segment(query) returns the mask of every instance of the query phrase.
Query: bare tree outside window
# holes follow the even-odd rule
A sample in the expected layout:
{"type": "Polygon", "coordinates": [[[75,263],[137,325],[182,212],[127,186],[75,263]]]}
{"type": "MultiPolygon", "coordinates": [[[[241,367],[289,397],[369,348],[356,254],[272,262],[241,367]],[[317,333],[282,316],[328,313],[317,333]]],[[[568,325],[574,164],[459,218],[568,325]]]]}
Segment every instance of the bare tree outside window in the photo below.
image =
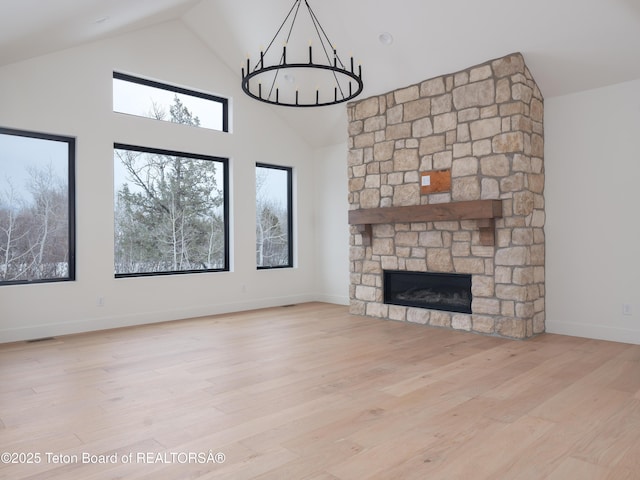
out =
{"type": "Polygon", "coordinates": [[[0,128],[0,284],[14,284],[71,280],[75,279],[74,202],[74,177],[75,139],[0,128]]]}
{"type": "MultiPolygon", "coordinates": [[[[131,276],[187,272],[228,270],[228,208],[226,199],[227,183],[227,160],[222,158],[128,145],[116,144],[114,150],[115,204],[115,276],[131,276]]],[[[159,117],[168,117],[172,122],[197,126],[200,121],[182,103],[177,95],[167,114],[160,106],[154,105],[154,116],[159,117]]]]}
{"type": "Polygon", "coordinates": [[[292,168],[261,164],[256,164],[256,260],[258,268],[280,268],[293,266],[292,219],[292,168]]]}

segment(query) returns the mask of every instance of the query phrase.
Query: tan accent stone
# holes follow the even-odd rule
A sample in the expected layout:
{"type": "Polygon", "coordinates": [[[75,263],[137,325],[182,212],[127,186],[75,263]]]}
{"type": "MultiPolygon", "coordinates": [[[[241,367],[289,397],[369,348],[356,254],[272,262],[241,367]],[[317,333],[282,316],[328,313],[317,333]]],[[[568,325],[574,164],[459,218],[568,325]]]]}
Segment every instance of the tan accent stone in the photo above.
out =
{"type": "Polygon", "coordinates": [[[364,125],[362,121],[353,121],[349,123],[348,128],[348,132],[351,137],[355,136],[363,132],[364,125]]]}
{"type": "Polygon", "coordinates": [[[458,112],[458,122],[467,122],[479,119],[480,117],[480,112],[479,108],[468,108],[458,112]]]}
{"type": "Polygon", "coordinates": [[[494,153],[505,153],[520,152],[524,151],[524,137],[522,132],[511,132],[507,133],[503,133],[492,138],[492,145],[494,153]]]}
{"type": "Polygon", "coordinates": [[[414,121],[412,127],[412,136],[418,138],[423,137],[427,137],[433,133],[433,129],[432,124],[430,118],[425,118],[414,121]]]}
{"type": "Polygon", "coordinates": [[[440,311],[432,311],[430,316],[429,325],[437,327],[451,327],[451,314],[446,312],[440,311]]]}
{"type": "Polygon", "coordinates": [[[539,122],[543,122],[543,102],[535,98],[531,100],[530,109],[530,116],[533,121],[539,122]]]}
{"type": "Polygon", "coordinates": [[[449,112],[452,110],[452,94],[446,94],[436,97],[432,98],[431,103],[431,115],[436,115],[449,112]]]}
{"type": "Polygon", "coordinates": [[[394,239],[390,238],[374,238],[372,242],[372,251],[373,255],[393,255],[395,251],[394,239]]]}
{"type": "Polygon", "coordinates": [[[524,186],[524,175],[521,173],[516,173],[516,174],[500,179],[500,189],[502,193],[513,192],[523,190],[524,186]]]}
{"type": "Polygon", "coordinates": [[[544,226],[545,222],[545,212],[541,210],[534,210],[532,217],[532,219],[530,225],[533,227],[541,228],[544,226]]]}
{"type": "Polygon", "coordinates": [[[540,245],[535,245],[531,246],[531,264],[541,266],[545,264],[544,259],[545,261],[545,248],[544,243],[540,245]]]}
{"type": "Polygon", "coordinates": [[[361,301],[358,301],[352,298],[350,301],[349,309],[349,313],[352,315],[365,315],[366,307],[366,303],[361,301]]]}
{"type": "Polygon", "coordinates": [[[494,247],[492,246],[474,245],[471,247],[472,255],[478,257],[493,258],[494,254],[494,247]]]}
{"type": "Polygon", "coordinates": [[[401,150],[396,150],[393,156],[394,164],[394,169],[396,172],[400,171],[417,170],[419,165],[419,161],[418,152],[416,149],[405,149],[401,150]]]}
{"type": "Polygon", "coordinates": [[[387,142],[376,143],[373,148],[373,152],[374,160],[378,161],[385,161],[391,159],[394,151],[394,141],[385,141],[387,142]]]}
{"type": "Polygon", "coordinates": [[[427,117],[431,114],[431,100],[427,98],[423,98],[409,102],[404,105],[404,121],[406,122],[415,120],[420,118],[427,117]]]}
{"type": "Polygon", "coordinates": [[[425,138],[420,139],[420,143],[419,152],[420,155],[427,155],[435,153],[441,151],[445,149],[445,137],[441,135],[432,136],[425,138]]]}
{"type": "Polygon", "coordinates": [[[385,131],[385,139],[390,140],[405,139],[411,137],[411,123],[401,123],[403,124],[392,125],[388,126],[385,131]]]}
{"type": "Polygon", "coordinates": [[[372,97],[357,103],[355,109],[355,120],[362,120],[366,118],[373,117],[379,113],[379,101],[378,97],[372,97]]]}
{"type": "Polygon", "coordinates": [[[434,133],[441,133],[449,130],[453,130],[457,128],[457,116],[456,112],[451,112],[438,115],[433,118],[433,125],[434,133]]]}
{"type": "Polygon", "coordinates": [[[480,184],[479,179],[475,176],[468,177],[452,178],[452,199],[455,201],[475,200],[480,199],[480,184]]]}
{"type": "Polygon", "coordinates": [[[531,158],[527,156],[520,154],[513,154],[512,170],[515,172],[532,172],[532,165],[531,158]]]}
{"type": "Polygon", "coordinates": [[[502,103],[507,102],[511,100],[511,93],[510,82],[508,78],[503,78],[498,80],[496,88],[496,103],[502,103]]]}
{"type": "Polygon", "coordinates": [[[389,174],[387,178],[387,183],[390,185],[399,185],[403,183],[404,183],[404,174],[401,172],[396,172],[389,174]]]}
{"type": "Polygon", "coordinates": [[[534,271],[533,267],[517,267],[513,269],[513,283],[517,285],[528,285],[533,283],[534,279],[534,271]]]}
{"type": "Polygon", "coordinates": [[[378,130],[383,130],[386,126],[386,118],[383,116],[378,116],[376,117],[372,117],[365,120],[364,125],[364,132],[372,132],[378,130]]]}
{"type": "Polygon", "coordinates": [[[525,68],[523,56],[519,53],[516,53],[496,60],[495,59],[492,63],[493,70],[496,77],[503,77],[519,73],[523,73],[525,68]]]}
{"type": "Polygon", "coordinates": [[[501,301],[501,315],[504,316],[511,317],[515,316],[515,302],[511,301],[501,301]]]}
{"type": "Polygon", "coordinates": [[[406,321],[406,314],[407,308],[402,306],[389,305],[389,319],[397,321],[406,321]]]}
{"type": "Polygon", "coordinates": [[[477,315],[473,314],[472,317],[472,330],[481,333],[489,334],[494,333],[495,325],[495,321],[493,317],[486,316],[482,315],[477,315]]]}
{"type": "Polygon", "coordinates": [[[470,255],[470,247],[469,243],[465,242],[454,242],[452,246],[452,255],[455,257],[465,257],[470,255]]]}
{"type": "Polygon", "coordinates": [[[438,231],[427,231],[419,233],[419,245],[426,247],[443,247],[443,241],[442,232],[438,231]]]}
{"type": "Polygon", "coordinates": [[[545,178],[543,174],[529,174],[527,176],[529,188],[532,192],[537,193],[543,193],[544,187],[545,178]]]}
{"type": "Polygon", "coordinates": [[[364,190],[360,193],[360,208],[375,208],[379,207],[380,199],[380,194],[379,190],[375,189],[370,189],[364,190]]]}
{"type": "Polygon", "coordinates": [[[454,314],[452,317],[451,326],[453,329],[467,331],[471,331],[471,316],[463,314],[454,314]]]}
{"type": "Polygon", "coordinates": [[[501,131],[501,121],[500,117],[495,117],[475,121],[470,123],[470,128],[471,136],[472,140],[477,140],[492,137],[500,133],[501,131]]]}
{"type": "Polygon", "coordinates": [[[383,270],[397,270],[398,268],[398,258],[395,256],[381,256],[381,266],[383,270]]]}
{"type": "Polygon", "coordinates": [[[366,178],[365,187],[368,188],[380,188],[381,185],[380,180],[380,175],[368,175],[366,178]]]}
{"type": "Polygon", "coordinates": [[[533,318],[533,333],[535,334],[539,334],[544,332],[545,330],[545,314],[546,313],[542,312],[541,313],[537,313],[533,318]]]}
{"type": "Polygon", "coordinates": [[[474,275],[472,278],[472,295],[475,297],[493,297],[495,293],[495,285],[493,277],[489,276],[474,275]]]}
{"type": "Polygon", "coordinates": [[[352,192],[361,190],[364,186],[364,178],[354,178],[349,180],[349,191],[352,192]]]}
{"type": "Polygon", "coordinates": [[[402,123],[403,119],[403,105],[397,105],[387,110],[386,115],[386,120],[388,125],[392,125],[402,123]]]}
{"type": "Polygon", "coordinates": [[[509,267],[497,266],[495,269],[495,283],[506,284],[510,284],[512,281],[512,269],[509,267]]]}
{"type": "Polygon", "coordinates": [[[378,290],[374,287],[366,286],[362,285],[358,285],[356,288],[355,295],[356,299],[364,301],[376,301],[377,295],[378,290]]]}
{"type": "Polygon", "coordinates": [[[452,167],[452,151],[445,151],[434,154],[433,159],[433,168],[437,170],[446,169],[452,167]]]}
{"type": "Polygon", "coordinates": [[[497,333],[503,336],[518,339],[522,339],[526,337],[526,324],[524,321],[513,318],[505,317],[501,317],[496,322],[496,333],[497,333]]]}
{"type": "Polygon", "coordinates": [[[496,287],[496,294],[497,298],[504,300],[510,300],[522,302],[527,300],[527,288],[523,286],[513,285],[498,284],[496,287]]]}
{"type": "Polygon", "coordinates": [[[480,274],[484,273],[484,261],[480,258],[468,258],[454,257],[453,260],[454,267],[454,271],[459,273],[474,274],[480,274]]]}
{"type": "Polygon", "coordinates": [[[534,198],[532,193],[528,191],[523,191],[514,193],[513,198],[513,211],[514,215],[528,215],[532,213],[534,205],[534,198]]]}
{"type": "Polygon", "coordinates": [[[509,160],[506,155],[494,155],[482,158],[480,162],[480,166],[482,174],[488,176],[500,177],[504,177],[509,174],[510,168],[509,160]]]}
{"type": "Polygon", "coordinates": [[[500,199],[500,193],[498,181],[495,179],[487,178],[483,178],[481,182],[481,199],[500,199]]]}
{"type": "Polygon", "coordinates": [[[467,71],[464,71],[454,74],[454,85],[457,86],[464,85],[469,83],[469,74],[467,71]]]}
{"type": "Polygon", "coordinates": [[[492,71],[490,65],[486,65],[471,69],[469,76],[469,82],[476,82],[488,78],[492,76],[492,71]]]}
{"type": "Polygon", "coordinates": [[[455,143],[453,146],[453,158],[467,157],[471,156],[472,151],[471,146],[471,141],[466,143],[455,143]]]}
{"type": "Polygon", "coordinates": [[[527,104],[531,101],[533,92],[531,88],[521,83],[515,83],[512,87],[512,98],[517,101],[522,101],[527,104]]]}
{"type": "Polygon", "coordinates": [[[419,233],[411,231],[409,232],[398,232],[395,239],[396,245],[401,246],[410,246],[414,247],[418,245],[418,239],[419,233]]]}
{"type": "Polygon", "coordinates": [[[485,80],[454,88],[453,93],[453,101],[455,108],[459,110],[471,107],[485,106],[493,104],[495,100],[495,87],[493,79],[485,80]]]}
{"type": "Polygon", "coordinates": [[[419,173],[416,169],[412,171],[407,171],[404,176],[404,183],[415,183],[419,182],[419,173]]]}
{"type": "Polygon", "coordinates": [[[465,123],[461,123],[463,124],[458,124],[457,129],[457,140],[460,142],[467,142],[471,140],[470,132],[469,129],[469,125],[465,123]]]}
{"type": "Polygon", "coordinates": [[[543,266],[535,266],[534,269],[534,282],[539,283],[544,283],[545,281],[545,267],[543,266]]]}
{"type": "Polygon", "coordinates": [[[446,248],[431,248],[427,250],[427,270],[435,272],[453,272],[453,264],[450,250],[446,248]]]}
{"type": "Polygon", "coordinates": [[[394,188],[393,205],[396,206],[404,206],[415,205],[419,204],[420,192],[420,188],[418,184],[412,184],[410,185],[399,185],[394,188]]]}
{"type": "Polygon", "coordinates": [[[531,245],[533,242],[533,230],[530,228],[517,228],[513,229],[512,236],[512,240],[514,245],[531,245]]]}
{"type": "Polygon", "coordinates": [[[476,314],[496,315],[500,313],[500,304],[499,300],[491,298],[483,298],[477,297],[472,300],[472,312],[476,314]]]}
{"type": "Polygon", "coordinates": [[[415,85],[402,89],[394,91],[395,102],[398,104],[406,103],[419,98],[419,87],[416,85],[415,85]]]}
{"type": "Polygon", "coordinates": [[[350,261],[363,260],[365,257],[365,248],[361,246],[352,246],[349,250],[349,257],[350,261]]]}
{"type": "Polygon", "coordinates": [[[542,157],[544,154],[544,141],[542,136],[537,134],[531,134],[531,155],[537,157],[542,157]]]}
{"type": "Polygon", "coordinates": [[[486,140],[481,140],[473,142],[472,147],[472,155],[478,157],[488,155],[492,153],[492,149],[491,140],[485,139],[486,140]]]}
{"type": "Polygon", "coordinates": [[[495,259],[496,265],[505,266],[519,266],[527,264],[528,256],[528,248],[519,246],[521,247],[516,247],[497,249],[495,259]]]}
{"type": "Polygon", "coordinates": [[[466,157],[464,158],[460,158],[453,161],[451,173],[452,177],[463,177],[472,175],[476,175],[478,172],[478,160],[473,157],[466,157]]]}
{"type": "Polygon", "coordinates": [[[406,318],[408,322],[420,324],[425,325],[429,323],[430,316],[431,312],[427,309],[413,308],[408,308],[406,314],[406,318]]]}
{"type": "Polygon", "coordinates": [[[372,147],[375,142],[373,133],[364,133],[359,135],[354,138],[354,144],[355,148],[372,147]]]}
{"type": "Polygon", "coordinates": [[[419,271],[423,272],[426,271],[426,260],[424,259],[408,258],[406,261],[406,269],[409,271],[419,271]]]}
{"type": "Polygon", "coordinates": [[[380,303],[368,303],[366,306],[366,315],[377,318],[384,318],[388,316],[388,306],[384,304],[380,303]]]}
{"type": "Polygon", "coordinates": [[[353,149],[349,151],[348,156],[348,165],[353,166],[361,164],[364,162],[364,151],[361,149],[355,150],[353,149]]]}
{"type": "Polygon", "coordinates": [[[444,81],[442,77],[435,78],[425,81],[420,84],[420,96],[424,97],[429,96],[433,96],[445,93],[445,86],[444,81]]]}

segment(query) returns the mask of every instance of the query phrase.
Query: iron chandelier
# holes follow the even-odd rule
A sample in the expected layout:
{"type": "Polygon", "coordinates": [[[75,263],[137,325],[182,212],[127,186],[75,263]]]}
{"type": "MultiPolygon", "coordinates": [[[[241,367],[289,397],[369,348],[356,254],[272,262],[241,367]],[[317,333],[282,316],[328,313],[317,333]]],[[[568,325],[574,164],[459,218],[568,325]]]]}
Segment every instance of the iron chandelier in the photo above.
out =
{"type": "Polygon", "coordinates": [[[307,0],[295,0],[290,10],[266,49],[260,51],[259,59],[252,70],[249,56],[246,61],[246,67],[242,67],[242,88],[245,93],[256,100],[275,105],[294,107],[315,107],[333,105],[352,100],[363,91],[362,70],[360,64],[355,71],[353,55],[349,61],[349,69],[345,66],[309,4],[307,0]],[[319,62],[315,62],[314,53],[318,51],[317,45],[311,39],[306,47],[298,41],[300,36],[297,29],[293,38],[294,26],[301,30],[300,24],[306,22],[306,32],[315,33],[320,47],[319,62]],[[282,42],[282,52],[276,52],[272,47],[279,37],[282,42]],[[303,2],[309,18],[299,15],[303,2]],[[289,58],[295,58],[294,62],[289,64],[289,58]],[[315,88],[308,86],[315,84],[315,88]]]}

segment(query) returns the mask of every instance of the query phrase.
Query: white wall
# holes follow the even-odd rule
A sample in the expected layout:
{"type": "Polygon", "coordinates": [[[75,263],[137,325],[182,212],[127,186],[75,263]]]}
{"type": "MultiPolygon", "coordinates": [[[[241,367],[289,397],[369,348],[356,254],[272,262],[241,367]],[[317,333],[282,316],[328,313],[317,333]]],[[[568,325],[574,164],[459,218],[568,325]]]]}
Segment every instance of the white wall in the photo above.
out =
{"type": "Polygon", "coordinates": [[[545,100],[546,238],[546,326],[548,332],[640,344],[640,149],[637,144],[640,134],[640,79],[630,82],[551,99],[545,100]],[[622,312],[624,302],[632,306],[632,316],[625,316],[622,312]]]}
{"type": "MultiPolygon", "coordinates": [[[[349,246],[347,156],[348,148],[346,143],[318,149],[314,153],[314,179],[316,184],[315,213],[316,237],[318,257],[317,262],[318,299],[326,302],[349,305],[349,246]]],[[[345,133],[347,130],[345,113],[345,133]]]]}
{"type": "Polygon", "coordinates": [[[77,225],[77,280],[73,282],[0,287],[0,342],[39,337],[308,301],[316,298],[313,151],[295,136],[269,109],[243,95],[239,86],[239,74],[229,70],[178,21],[107,40],[14,64],[0,67],[0,126],[77,137],[76,179],[77,225]],[[231,167],[232,271],[185,275],[113,279],[113,142],[118,142],[229,157],[231,167]],[[112,113],[112,73],[114,69],[201,90],[231,98],[232,135],[112,113]],[[255,179],[254,166],[256,161],[293,166],[297,183],[296,237],[297,241],[296,269],[257,271],[255,267],[255,179]],[[104,297],[104,307],[96,306],[98,296],[104,297]]]}

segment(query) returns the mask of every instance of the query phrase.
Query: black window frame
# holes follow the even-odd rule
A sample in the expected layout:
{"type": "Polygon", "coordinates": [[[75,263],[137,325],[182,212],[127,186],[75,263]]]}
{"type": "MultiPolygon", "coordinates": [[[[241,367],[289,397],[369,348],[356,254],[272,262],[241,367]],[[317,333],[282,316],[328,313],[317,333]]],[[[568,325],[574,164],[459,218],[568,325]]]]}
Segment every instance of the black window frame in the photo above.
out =
{"type": "MultiPolygon", "coordinates": [[[[211,94],[185,88],[157,81],[143,78],[115,71],[113,73],[113,79],[116,79],[173,92],[196,97],[222,104],[222,128],[221,132],[229,133],[229,102],[227,98],[222,97],[211,94]]],[[[140,115],[134,115],[143,118],[150,118],[140,115]]],[[[123,112],[113,111],[117,113],[127,114],[123,112]]]]}
{"type": "MultiPolygon", "coordinates": [[[[220,162],[224,166],[223,177],[223,187],[224,191],[223,200],[223,209],[224,229],[223,233],[224,243],[224,268],[168,271],[154,272],[120,273],[114,273],[115,279],[124,278],[129,278],[159,276],[205,273],[220,272],[226,272],[230,271],[230,201],[229,196],[230,192],[229,187],[229,159],[224,157],[171,150],[114,142],[114,149],[130,150],[145,153],[184,157],[199,160],[213,161],[220,162]]],[[[115,266],[115,240],[114,242],[114,268],[115,266]]],[[[114,210],[116,199],[114,194],[114,210]]]]}
{"type": "Polygon", "coordinates": [[[68,208],[67,207],[68,225],[67,231],[68,239],[68,275],[64,277],[37,279],[4,281],[0,280],[0,286],[69,282],[76,280],[76,205],[75,195],[76,191],[75,173],[76,151],[76,138],[74,137],[23,130],[19,129],[0,127],[0,134],[17,136],[42,140],[61,142],[67,144],[67,170],[68,208]]]}
{"type": "Polygon", "coordinates": [[[267,168],[276,170],[287,171],[287,177],[287,221],[288,251],[288,263],[284,265],[265,266],[257,265],[257,270],[268,270],[290,268],[294,268],[294,244],[293,235],[294,231],[293,224],[294,213],[293,190],[293,167],[256,162],[255,168],[267,168]]]}

